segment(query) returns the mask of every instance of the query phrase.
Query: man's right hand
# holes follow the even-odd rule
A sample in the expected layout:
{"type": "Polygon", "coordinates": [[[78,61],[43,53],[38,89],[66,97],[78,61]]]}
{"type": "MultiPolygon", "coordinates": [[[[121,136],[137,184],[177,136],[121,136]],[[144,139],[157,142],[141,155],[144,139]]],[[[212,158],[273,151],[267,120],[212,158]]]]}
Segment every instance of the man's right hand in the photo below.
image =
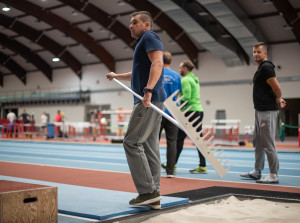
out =
{"type": "Polygon", "coordinates": [[[107,74],[106,75],[107,79],[110,81],[114,78],[116,78],[117,74],[113,73],[115,72],[111,72],[107,74]]]}

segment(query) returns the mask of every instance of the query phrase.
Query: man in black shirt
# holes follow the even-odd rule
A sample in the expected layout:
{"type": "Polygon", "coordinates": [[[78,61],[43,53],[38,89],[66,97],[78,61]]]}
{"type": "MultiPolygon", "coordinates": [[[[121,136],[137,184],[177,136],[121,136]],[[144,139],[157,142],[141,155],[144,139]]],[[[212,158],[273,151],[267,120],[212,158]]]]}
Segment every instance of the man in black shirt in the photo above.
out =
{"type": "Polygon", "coordinates": [[[279,183],[278,177],[277,173],[279,169],[279,162],[275,145],[275,139],[279,106],[280,108],[285,107],[286,103],[282,98],[282,94],[280,86],[276,78],[276,76],[273,63],[267,60],[267,50],[266,45],[262,42],[257,42],[253,48],[253,57],[258,66],[258,68],[253,79],[253,99],[255,111],[255,127],[253,144],[255,148],[255,168],[251,172],[240,175],[242,177],[254,179],[258,183],[279,183]],[[265,158],[266,153],[269,165],[270,174],[261,180],[261,172],[264,168],[265,158]]]}
{"type": "Polygon", "coordinates": [[[24,109],[23,112],[19,117],[21,117],[23,121],[24,124],[30,123],[30,116],[26,111],[26,109],[24,109]]]}

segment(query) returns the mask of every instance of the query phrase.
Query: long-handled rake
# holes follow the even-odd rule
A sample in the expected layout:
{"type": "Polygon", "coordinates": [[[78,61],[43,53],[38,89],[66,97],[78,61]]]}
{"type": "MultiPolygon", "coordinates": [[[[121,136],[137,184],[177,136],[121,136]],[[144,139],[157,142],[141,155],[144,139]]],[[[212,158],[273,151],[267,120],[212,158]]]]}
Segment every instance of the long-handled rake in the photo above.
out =
{"type": "MultiPolygon", "coordinates": [[[[171,117],[163,111],[151,103],[150,102],[150,107],[152,108],[167,119],[180,128],[186,133],[196,146],[198,149],[208,161],[216,171],[221,178],[225,175],[225,174],[232,166],[231,164],[226,170],[225,167],[229,160],[227,160],[222,164],[226,156],[225,154],[221,159],[218,159],[224,151],[222,150],[217,154],[219,147],[215,148],[214,149],[215,145],[213,144],[209,146],[208,144],[213,138],[213,136],[206,141],[203,140],[208,136],[209,132],[203,136],[201,136],[202,131],[198,132],[196,130],[202,123],[201,121],[197,126],[193,127],[193,123],[197,122],[197,118],[190,122],[188,120],[194,113],[190,114],[189,116],[185,117],[185,113],[187,113],[192,107],[188,107],[185,111],[181,111],[184,106],[188,103],[186,102],[178,106],[179,103],[183,96],[179,98],[175,101],[172,99],[177,95],[178,91],[176,91],[168,98],[164,102],[164,104],[174,118],[171,117]]],[[[128,87],[116,79],[112,79],[117,83],[133,94],[133,95],[142,100],[142,97],[133,91],[128,87]]]]}

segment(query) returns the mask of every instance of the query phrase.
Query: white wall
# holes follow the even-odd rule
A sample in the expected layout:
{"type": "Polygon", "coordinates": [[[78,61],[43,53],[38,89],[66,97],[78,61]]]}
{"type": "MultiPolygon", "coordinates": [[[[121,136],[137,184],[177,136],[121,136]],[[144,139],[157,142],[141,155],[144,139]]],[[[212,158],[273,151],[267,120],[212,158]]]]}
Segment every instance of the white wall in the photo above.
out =
{"type": "MultiPolygon", "coordinates": [[[[57,89],[63,91],[78,90],[81,85],[82,90],[90,89],[94,90],[117,89],[121,87],[114,82],[107,81],[105,75],[109,71],[104,64],[88,66],[83,68],[83,75],[81,80],[69,69],[64,69],[54,70],[53,79],[52,83],[40,72],[29,73],[27,76],[27,86],[23,85],[16,76],[12,75],[4,77],[4,87],[0,87],[0,96],[12,91],[25,92],[34,90],[38,91],[38,85],[41,90],[57,89]]],[[[252,85],[248,84],[240,84],[241,85],[205,86],[201,86],[201,98],[205,113],[204,118],[204,124],[210,124],[210,120],[215,118],[216,110],[226,110],[227,119],[241,119],[241,131],[243,132],[243,125],[252,125],[254,121],[254,112],[252,100],[252,85]]],[[[251,80],[257,68],[254,62],[249,66],[226,67],[223,61],[209,52],[199,54],[199,69],[193,72],[199,77],[200,83],[219,81],[251,80]]],[[[300,60],[300,48],[298,43],[288,43],[290,44],[272,45],[270,52],[272,56],[272,61],[276,66],[280,65],[281,69],[276,68],[277,77],[300,76],[299,62],[300,60]]],[[[34,112],[36,118],[39,118],[43,111],[47,111],[53,120],[58,109],[64,112],[69,121],[84,121],[84,105],[51,105],[44,106],[41,105],[37,106],[25,107],[29,113],[34,112]]],[[[112,109],[123,108],[127,109],[132,108],[133,98],[131,94],[125,91],[112,92],[96,93],[91,95],[91,104],[95,105],[110,104],[112,109]]],[[[285,98],[300,98],[299,82],[285,82],[280,84],[285,98]]],[[[124,61],[116,63],[116,69],[119,73],[131,71],[132,61],[124,61]]],[[[179,65],[182,60],[189,59],[184,55],[177,55],[173,57],[171,68],[177,71],[179,65]]],[[[19,114],[24,108],[20,107],[19,114]]]]}

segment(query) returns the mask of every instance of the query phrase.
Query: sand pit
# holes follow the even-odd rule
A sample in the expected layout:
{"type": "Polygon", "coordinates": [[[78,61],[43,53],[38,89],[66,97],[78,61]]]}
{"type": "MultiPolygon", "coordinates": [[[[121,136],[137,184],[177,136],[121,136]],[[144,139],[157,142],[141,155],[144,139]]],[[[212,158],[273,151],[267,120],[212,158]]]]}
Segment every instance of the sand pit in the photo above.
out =
{"type": "Polygon", "coordinates": [[[246,223],[255,223],[289,223],[300,222],[300,203],[289,203],[270,201],[262,199],[254,199],[240,200],[234,196],[213,203],[196,205],[177,211],[156,216],[145,221],[142,223],[187,223],[191,222],[193,223],[197,222],[216,223],[233,223],[237,222],[246,223]]]}

